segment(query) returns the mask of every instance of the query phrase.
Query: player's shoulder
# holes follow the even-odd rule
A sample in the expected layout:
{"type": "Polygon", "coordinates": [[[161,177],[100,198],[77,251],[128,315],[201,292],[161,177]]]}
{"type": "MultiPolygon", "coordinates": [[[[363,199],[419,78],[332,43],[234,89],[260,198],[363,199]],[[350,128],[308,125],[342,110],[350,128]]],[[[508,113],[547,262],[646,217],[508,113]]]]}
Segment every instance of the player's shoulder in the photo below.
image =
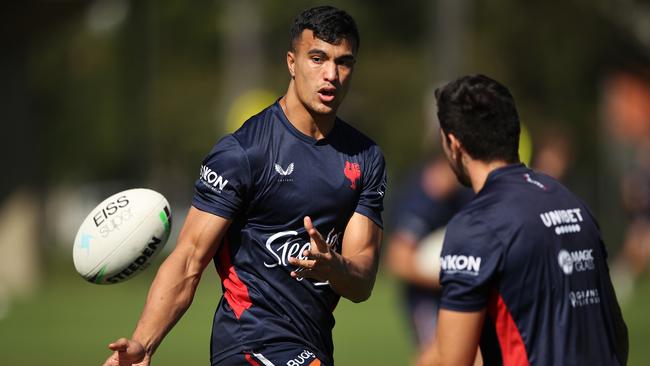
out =
{"type": "Polygon", "coordinates": [[[349,137],[353,137],[358,139],[357,143],[364,144],[373,145],[376,143],[372,139],[355,127],[341,118],[337,117],[336,122],[337,126],[335,127],[340,130],[339,133],[343,136],[349,137]]]}
{"type": "Polygon", "coordinates": [[[384,156],[381,149],[376,142],[358,129],[340,118],[337,118],[336,123],[336,138],[337,144],[342,145],[347,148],[366,151],[384,156]]]}
{"type": "Polygon", "coordinates": [[[485,217],[482,210],[468,210],[465,208],[460,211],[451,219],[446,228],[445,239],[445,253],[481,251],[487,244],[500,245],[503,243],[495,231],[489,217],[485,217]]]}
{"type": "Polygon", "coordinates": [[[272,130],[277,127],[277,123],[275,123],[278,118],[276,109],[279,107],[276,102],[247,119],[236,131],[232,133],[232,137],[237,140],[244,149],[258,146],[261,144],[268,143],[271,135],[273,137],[272,130]]]}
{"type": "Polygon", "coordinates": [[[457,232],[461,234],[468,234],[468,229],[477,230],[487,230],[484,225],[485,217],[483,213],[484,209],[480,206],[473,205],[474,201],[472,201],[453,216],[447,225],[448,230],[457,232]]]}
{"type": "Polygon", "coordinates": [[[264,155],[264,147],[270,143],[271,136],[274,136],[272,129],[278,124],[273,122],[278,118],[277,113],[275,110],[277,102],[276,103],[264,109],[247,119],[237,130],[222,137],[214,144],[210,155],[220,154],[221,155],[225,153],[231,156],[249,160],[258,158],[264,155]]]}

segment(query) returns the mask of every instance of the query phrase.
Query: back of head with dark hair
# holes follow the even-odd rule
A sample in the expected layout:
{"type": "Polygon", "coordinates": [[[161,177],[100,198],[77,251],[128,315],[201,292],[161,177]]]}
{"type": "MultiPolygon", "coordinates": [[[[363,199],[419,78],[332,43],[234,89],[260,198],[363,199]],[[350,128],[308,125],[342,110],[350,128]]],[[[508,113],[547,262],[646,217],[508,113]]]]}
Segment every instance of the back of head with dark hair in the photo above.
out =
{"type": "Polygon", "coordinates": [[[520,129],[519,120],[512,95],[505,86],[490,78],[483,75],[463,76],[436,90],[435,94],[437,99],[438,117],[441,127],[445,135],[452,134],[458,139],[465,150],[473,159],[489,162],[501,160],[510,163],[519,162],[518,152],[520,129]]]}
{"type": "Polygon", "coordinates": [[[330,6],[319,6],[304,10],[294,20],[290,31],[289,48],[295,51],[295,43],[305,29],[312,30],[315,37],[331,44],[338,44],[344,39],[348,40],[351,44],[355,53],[356,53],[360,45],[360,39],[356,24],[353,18],[344,11],[330,6]]]}

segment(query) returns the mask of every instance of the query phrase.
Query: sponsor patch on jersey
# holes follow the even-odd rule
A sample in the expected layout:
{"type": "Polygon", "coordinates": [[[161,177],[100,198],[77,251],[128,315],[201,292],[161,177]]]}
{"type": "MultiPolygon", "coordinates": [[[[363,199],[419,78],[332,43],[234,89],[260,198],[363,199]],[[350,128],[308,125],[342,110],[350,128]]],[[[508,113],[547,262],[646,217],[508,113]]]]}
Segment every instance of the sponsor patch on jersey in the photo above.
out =
{"type": "Polygon", "coordinates": [[[297,355],[292,359],[288,361],[287,360],[286,366],[299,366],[305,364],[305,362],[314,360],[316,358],[315,354],[308,350],[304,350],[298,355],[297,355]]]}
{"type": "MultiPolygon", "coordinates": [[[[273,234],[266,240],[265,247],[274,259],[270,262],[263,262],[264,266],[268,268],[273,268],[278,266],[289,267],[289,257],[295,257],[302,260],[307,258],[303,254],[305,250],[309,250],[311,246],[309,239],[305,239],[300,236],[296,230],[288,230],[273,234]]],[[[342,233],[336,233],[332,228],[324,240],[330,248],[335,251],[342,236],[342,233]]],[[[330,285],[328,280],[323,282],[313,282],[313,286],[321,286],[330,285]]],[[[297,281],[302,281],[304,277],[297,277],[297,281]]],[[[300,267],[295,271],[300,273],[300,267]]]]}
{"type": "Polygon", "coordinates": [[[294,180],[290,177],[292,173],[293,173],[295,168],[295,164],[292,162],[288,164],[286,168],[283,168],[281,164],[276,163],[274,164],[274,168],[276,172],[280,177],[279,181],[282,182],[289,182],[294,180]]]}
{"type": "Polygon", "coordinates": [[[561,209],[553,210],[541,213],[540,216],[541,220],[546,227],[553,229],[556,235],[560,235],[572,233],[577,233],[581,231],[580,223],[583,222],[583,219],[580,208],[573,208],[571,209],[561,209]]]}
{"type": "Polygon", "coordinates": [[[600,299],[598,289],[594,288],[593,289],[577,290],[569,292],[569,299],[573,308],[576,308],[591,305],[600,304],[600,299]]]}
{"type": "Polygon", "coordinates": [[[593,256],[593,249],[587,249],[572,251],[570,252],[564,249],[559,251],[558,256],[558,263],[563,272],[567,275],[571,275],[574,271],[579,272],[589,271],[595,269],[595,264],[593,256]]]}
{"type": "Polygon", "coordinates": [[[221,175],[214,171],[210,168],[202,164],[200,171],[200,179],[203,184],[212,190],[219,193],[225,188],[228,183],[228,179],[225,178],[221,175]]]}
{"type": "Polygon", "coordinates": [[[478,276],[480,269],[481,261],[481,257],[477,257],[469,255],[446,255],[441,258],[441,270],[448,274],[467,274],[475,276],[478,276]]]}

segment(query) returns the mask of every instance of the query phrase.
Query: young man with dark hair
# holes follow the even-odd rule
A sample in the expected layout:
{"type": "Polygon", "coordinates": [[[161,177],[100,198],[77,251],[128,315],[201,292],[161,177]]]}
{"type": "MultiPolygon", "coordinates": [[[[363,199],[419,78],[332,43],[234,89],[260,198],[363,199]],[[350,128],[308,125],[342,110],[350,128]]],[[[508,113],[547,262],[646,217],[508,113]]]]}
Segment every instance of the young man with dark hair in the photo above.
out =
{"type": "Polygon", "coordinates": [[[214,261],[222,282],[223,294],[214,318],[211,347],[211,365],[333,365],[332,313],[341,295],[357,303],[369,297],[375,280],[382,232],[382,202],[386,186],[384,157],[376,144],[335,115],[349,88],[359,44],[359,36],[353,19],[343,11],[325,6],[307,10],[297,17],[292,28],[290,49],[287,53],[287,65],[291,78],[286,94],[275,103],[246,121],[239,130],[221,139],[203,161],[192,204],[175,249],[161,266],[153,283],[142,315],[130,340],[123,338],[108,346],[115,351],[104,365],[149,365],[151,357],[163,338],[189,306],[202,272],[209,262],[214,261]]]}
{"type": "Polygon", "coordinates": [[[583,202],[553,178],[528,169],[518,159],[519,120],[512,95],[504,86],[484,75],[464,76],[436,91],[442,143],[450,164],[461,182],[471,186],[476,193],[475,198],[454,217],[448,226],[441,256],[441,281],[443,292],[436,340],[421,356],[418,365],[472,365],[479,344],[485,365],[626,365],[628,349],[627,331],[609,276],[606,251],[595,220],[583,202]]]}

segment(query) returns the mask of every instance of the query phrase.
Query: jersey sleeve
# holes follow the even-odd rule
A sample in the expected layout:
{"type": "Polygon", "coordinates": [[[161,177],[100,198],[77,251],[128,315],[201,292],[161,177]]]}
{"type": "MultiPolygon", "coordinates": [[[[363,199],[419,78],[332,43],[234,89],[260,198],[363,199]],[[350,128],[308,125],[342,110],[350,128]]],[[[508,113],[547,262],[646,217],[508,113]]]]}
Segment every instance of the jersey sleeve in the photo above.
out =
{"type": "Polygon", "coordinates": [[[422,192],[420,187],[415,185],[408,188],[421,191],[407,197],[404,204],[397,210],[394,231],[407,235],[417,242],[432,232],[440,228],[445,227],[448,222],[454,213],[448,203],[443,201],[435,201],[422,192]]]}
{"type": "Polygon", "coordinates": [[[195,193],[193,198],[192,205],[200,210],[207,212],[229,219],[233,218],[241,209],[250,185],[251,178],[249,162],[243,149],[239,143],[232,135],[228,135],[218,142],[204,159],[201,166],[199,176],[195,184],[195,193]]]}
{"type": "Polygon", "coordinates": [[[368,165],[363,173],[363,182],[361,194],[355,212],[359,213],[369,218],[380,227],[383,228],[383,222],[381,214],[383,210],[383,200],[387,186],[386,170],[384,157],[378,146],[374,145],[371,151],[368,165]]]}
{"type": "Polygon", "coordinates": [[[441,255],[441,284],[443,289],[441,306],[446,309],[457,311],[477,311],[486,307],[495,281],[501,271],[503,264],[503,246],[491,230],[482,223],[473,219],[466,214],[460,214],[452,220],[448,226],[441,255]]]}

